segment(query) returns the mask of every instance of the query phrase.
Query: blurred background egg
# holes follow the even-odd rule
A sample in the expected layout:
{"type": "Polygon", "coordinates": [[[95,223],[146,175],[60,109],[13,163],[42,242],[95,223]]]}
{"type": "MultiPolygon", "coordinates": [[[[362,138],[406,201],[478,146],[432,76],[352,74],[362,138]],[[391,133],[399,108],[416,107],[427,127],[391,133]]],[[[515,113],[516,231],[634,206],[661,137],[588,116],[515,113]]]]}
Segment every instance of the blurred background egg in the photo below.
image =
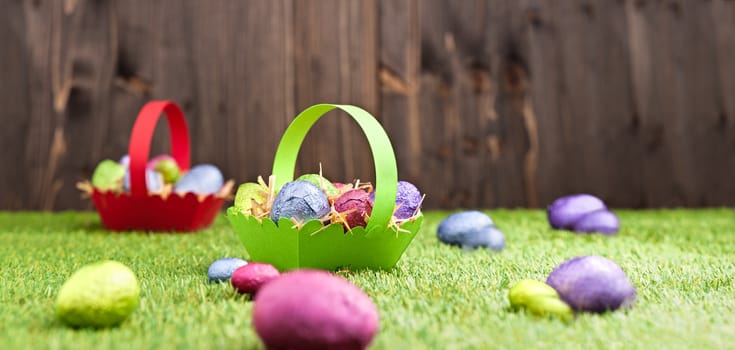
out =
{"type": "Polygon", "coordinates": [[[583,232],[592,233],[597,232],[610,235],[610,234],[614,234],[619,230],[620,224],[618,217],[613,213],[605,209],[594,211],[583,216],[574,224],[573,228],[575,232],[583,232]]]}
{"type": "Polygon", "coordinates": [[[484,227],[477,229],[464,232],[461,237],[460,244],[463,249],[470,250],[481,248],[487,248],[494,251],[499,251],[504,249],[505,245],[505,238],[502,232],[494,226],[490,226],[488,227],[484,227]]]}
{"type": "Polygon", "coordinates": [[[110,160],[104,160],[98,164],[92,176],[91,181],[92,186],[102,191],[113,190],[119,190],[121,188],[123,179],[126,173],[125,168],[114,161],[110,160]]]}
{"type": "Polygon", "coordinates": [[[574,225],[581,217],[590,212],[602,209],[607,209],[602,200],[590,194],[575,194],[562,197],[555,200],[552,204],[548,206],[547,211],[548,219],[551,226],[556,229],[572,229],[574,225]]]}
{"type": "MultiPolygon", "coordinates": [[[[146,187],[149,192],[159,192],[163,189],[164,183],[162,175],[154,170],[150,169],[146,169],[146,187]]],[[[124,191],[130,192],[130,180],[129,178],[130,174],[129,169],[126,169],[124,174],[123,187],[124,191]]]]}
{"type": "Polygon", "coordinates": [[[178,164],[172,156],[168,155],[160,155],[153,158],[148,162],[147,167],[148,168],[155,170],[162,174],[165,183],[174,183],[178,181],[181,175],[181,172],[178,164]]]}
{"type": "Polygon", "coordinates": [[[209,164],[201,164],[192,168],[181,177],[174,187],[174,191],[179,193],[192,192],[198,194],[214,194],[220,190],[224,183],[224,178],[221,172],[216,166],[209,164]]]}

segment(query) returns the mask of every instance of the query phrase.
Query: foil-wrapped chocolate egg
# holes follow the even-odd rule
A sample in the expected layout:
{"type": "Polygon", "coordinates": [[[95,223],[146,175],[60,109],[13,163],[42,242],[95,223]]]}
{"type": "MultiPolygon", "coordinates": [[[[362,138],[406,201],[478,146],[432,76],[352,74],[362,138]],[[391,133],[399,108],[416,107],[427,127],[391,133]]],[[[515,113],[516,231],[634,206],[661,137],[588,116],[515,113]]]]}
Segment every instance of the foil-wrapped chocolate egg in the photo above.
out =
{"type": "MultiPolygon", "coordinates": [[[[156,193],[162,191],[164,184],[163,178],[161,174],[156,171],[152,169],[146,169],[145,173],[146,179],[146,186],[148,191],[156,193]]],[[[130,173],[128,168],[125,171],[123,182],[123,190],[130,193],[130,173]]]]}
{"type": "Polygon", "coordinates": [[[248,182],[249,183],[244,183],[239,186],[234,200],[234,207],[238,210],[244,213],[249,213],[251,210],[254,204],[259,205],[264,204],[267,198],[267,193],[265,188],[258,183],[248,182]]]}
{"type": "Polygon", "coordinates": [[[252,313],[252,322],[258,335],[268,349],[365,349],[369,346],[379,329],[379,314],[376,305],[364,291],[344,278],[323,271],[297,270],[286,274],[264,285],[256,295],[252,313]]]}
{"type": "MultiPolygon", "coordinates": [[[[406,181],[399,181],[397,185],[396,199],[395,203],[397,207],[393,215],[398,219],[407,219],[412,217],[419,211],[422,200],[422,196],[417,187],[411,183],[406,181]]],[[[375,199],[375,194],[374,191],[371,195],[371,199],[375,199]]]]}
{"type": "Polygon", "coordinates": [[[92,186],[102,191],[117,190],[121,188],[123,179],[125,175],[126,171],[124,167],[113,161],[108,159],[109,160],[104,160],[98,164],[92,176],[91,181],[92,186]]]}
{"type": "Polygon", "coordinates": [[[165,155],[160,155],[153,158],[147,163],[147,168],[155,170],[162,174],[165,183],[174,183],[178,181],[181,176],[181,171],[177,162],[172,156],[163,154],[165,155]]]}
{"type": "Polygon", "coordinates": [[[174,191],[179,193],[192,192],[198,194],[214,194],[220,190],[224,183],[224,179],[222,174],[216,166],[209,164],[202,164],[194,167],[181,177],[174,187],[174,191]]]}
{"type": "Polygon", "coordinates": [[[366,226],[366,219],[371,215],[373,204],[368,193],[361,189],[354,189],[343,194],[335,201],[334,206],[335,210],[340,213],[346,213],[345,218],[345,224],[350,228],[359,226],[363,227],[366,226]]]}
{"type": "Polygon", "coordinates": [[[276,196],[271,209],[271,219],[277,223],[280,218],[294,219],[302,223],[310,220],[319,219],[327,215],[330,211],[330,204],[325,193],[317,186],[307,181],[297,180],[285,184],[276,196]]]}
{"type": "Polygon", "coordinates": [[[340,193],[339,189],[330,181],[322,176],[318,174],[305,174],[296,179],[306,181],[307,181],[315,185],[324,191],[326,195],[330,197],[339,195],[340,193]]]}

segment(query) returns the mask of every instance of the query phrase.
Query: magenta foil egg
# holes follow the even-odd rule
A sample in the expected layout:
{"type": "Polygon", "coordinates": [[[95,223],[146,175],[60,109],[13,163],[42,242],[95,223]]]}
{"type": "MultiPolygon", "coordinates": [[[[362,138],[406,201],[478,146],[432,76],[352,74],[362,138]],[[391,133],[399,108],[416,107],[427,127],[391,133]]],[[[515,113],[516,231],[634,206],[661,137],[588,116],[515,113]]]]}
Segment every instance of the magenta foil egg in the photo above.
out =
{"type": "Polygon", "coordinates": [[[335,201],[334,206],[335,210],[340,213],[346,213],[345,218],[345,222],[350,228],[359,226],[366,227],[366,220],[370,215],[372,211],[373,203],[368,193],[361,189],[354,189],[343,194],[335,201]]]}
{"type": "Polygon", "coordinates": [[[236,289],[238,293],[245,294],[255,294],[263,286],[267,283],[279,277],[280,275],[279,271],[273,266],[265,263],[252,262],[240,267],[233,272],[231,278],[231,285],[236,289]]]}
{"type": "Polygon", "coordinates": [[[378,309],[368,295],[355,285],[345,279],[324,271],[306,270],[298,270],[286,274],[264,285],[257,293],[253,310],[253,323],[257,333],[268,349],[354,349],[359,350],[367,348],[378,331],[379,321],[378,309]]]}

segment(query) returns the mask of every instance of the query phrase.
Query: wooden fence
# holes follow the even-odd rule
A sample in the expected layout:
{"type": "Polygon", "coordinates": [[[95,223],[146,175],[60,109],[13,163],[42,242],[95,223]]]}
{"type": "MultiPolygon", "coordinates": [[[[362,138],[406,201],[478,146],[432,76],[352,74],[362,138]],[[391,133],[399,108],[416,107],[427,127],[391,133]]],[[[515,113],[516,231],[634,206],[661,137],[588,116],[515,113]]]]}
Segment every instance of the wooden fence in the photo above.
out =
{"type": "MultiPolygon", "coordinates": [[[[452,1],[380,0],[165,1],[149,0],[0,0],[0,209],[61,209],[90,207],[75,188],[75,182],[89,177],[98,160],[124,155],[135,114],[148,99],[173,99],[183,105],[192,131],[194,162],[212,162],[241,183],[269,174],[276,145],[287,124],[301,109],[318,102],[352,103],[364,107],[380,119],[394,142],[401,178],[414,182],[427,194],[426,205],[431,208],[544,206],[558,196],[573,192],[592,192],[618,207],[735,205],[735,1],[729,0],[535,0],[452,1]]],[[[323,119],[307,138],[299,160],[299,172],[314,172],[322,161],[325,175],[335,180],[373,179],[373,169],[366,141],[352,120],[336,115],[323,119]]],[[[153,146],[156,152],[165,152],[169,139],[161,126],[153,146]]]]}

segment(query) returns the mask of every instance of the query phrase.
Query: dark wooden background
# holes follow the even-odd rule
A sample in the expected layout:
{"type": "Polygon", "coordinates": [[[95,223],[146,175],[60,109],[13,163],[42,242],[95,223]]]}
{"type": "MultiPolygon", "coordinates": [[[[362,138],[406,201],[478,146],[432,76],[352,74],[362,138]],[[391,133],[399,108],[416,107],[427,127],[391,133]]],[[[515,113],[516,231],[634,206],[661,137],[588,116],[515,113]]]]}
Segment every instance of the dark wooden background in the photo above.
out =
{"type": "MultiPolygon", "coordinates": [[[[184,107],[192,133],[194,162],[211,162],[221,167],[227,176],[241,182],[269,174],[277,141],[291,119],[304,107],[321,102],[351,103],[364,107],[380,119],[393,141],[401,178],[415,182],[427,195],[426,205],[432,208],[544,206],[556,197],[573,192],[592,192],[616,207],[711,206],[735,204],[735,0],[556,0],[428,1],[405,0],[352,1],[342,0],[205,1],[103,0],[0,0],[0,209],[45,209],[91,208],[75,188],[75,183],[90,176],[98,160],[124,155],[135,114],[148,99],[174,99],[184,107]]],[[[299,160],[299,171],[314,172],[322,161],[325,175],[334,180],[373,179],[373,169],[366,141],[352,120],[336,115],[323,119],[307,138],[299,160]]],[[[169,139],[160,124],[153,149],[164,152],[169,139]]]]}

